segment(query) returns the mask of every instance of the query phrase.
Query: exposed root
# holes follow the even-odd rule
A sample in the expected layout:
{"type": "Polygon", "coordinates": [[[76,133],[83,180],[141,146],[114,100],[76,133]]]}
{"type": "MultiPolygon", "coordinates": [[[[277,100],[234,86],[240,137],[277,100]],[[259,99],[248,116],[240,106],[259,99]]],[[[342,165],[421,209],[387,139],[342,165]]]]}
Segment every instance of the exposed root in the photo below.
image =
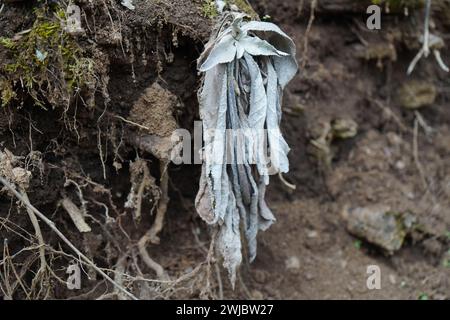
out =
{"type": "MultiPolygon", "coordinates": [[[[219,291],[218,298],[223,297],[223,289],[222,282],[220,274],[220,268],[215,261],[214,248],[215,248],[218,231],[217,227],[212,233],[211,242],[209,248],[207,252],[206,265],[206,272],[205,279],[206,277],[206,282],[199,296],[206,299],[211,293],[211,286],[210,282],[211,276],[211,264],[215,262],[215,268],[218,284],[219,291]]],[[[198,240],[197,236],[196,238],[197,242],[198,240]]]]}
{"type": "MultiPolygon", "coordinates": [[[[38,241],[39,247],[40,266],[38,271],[34,277],[32,287],[35,286],[40,277],[44,275],[48,267],[45,255],[45,243],[43,238],[41,229],[39,223],[35,214],[27,205],[26,210],[35,231],[35,235],[38,241]]],[[[22,195],[24,200],[29,203],[29,200],[26,192],[22,189],[22,195]]]]}
{"type": "MultiPolygon", "coordinates": [[[[98,130],[97,137],[97,146],[99,153],[100,159],[102,166],[103,173],[103,177],[106,181],[106,167],[105,162],[106,162],[102,146],[102,142],[101,131],[99,124],[97,130],[98,130]]],[[[107,153],[106,151],[105,154],[107,153]]]]}
{"type": "Polygon", "coordinates": [[[408,68],[407,73],[409,75],[413,72],[417,64],[422,58],[422,57],[427,58],[432,51],[437,62],[440,68],[446,72],[450,72],[449,68],[443,61],[441,56],[440,51],[444,46],[444,41],[439,37],[430,33],[430,24],[431,4],[431,0],[426,0],[426,6],[424,28],[424,32],[421,40],[422,44],[422,47],[414,58],[411,62],[408,68]]]}
{"type": "Polygon", "coordinates": [[[168,166],[168,162],[162,162],[160,167],[161,175],[160,184],[161,194],[158,205],[155,220],[152,226],[141,238],[138,243],[138,249],[141,256],[145,264],[156,272],[158,278],[162,280],[168,280],[169,278],[163,267],[153,260],[148,253],[147,248],[146,249],[148,243],[155,244],[159,244],[160,240],[158,236],[163,227],[164,218],[166,213],[169,200],[168,191],[168,172],[167,170],[168,166]]]}
{"type": "Polygon", "coordinates": [[[151,131],[151,129],[147,127],[137,123],[129,120],[119,115],[112,115],[116,118],[128,124],[147,131],[151,131]]]}
{"type": "Polygon", "coordinates": [[[143,261],[150,269],[154,270],[158,278],[158,279],[166,281],[169,280],[166,272],[163,267],[151,258],[147,251],[146,247],[147,243],[147,239],[142,239],[138,242],[138,246],[139,252],[143,261]]]}
{"type": "Polygon", "coordinates": [[[8,244],[8,240],[5,238],[3,249],[3,259],[0,264],[1,267],[3,265],[2,272],[0,272],[0,292],[2,292],[5,300],[12,300],[13,295],[15,288],[19,285],[24,293],[28,300],[31,296],[31,292],[22,280],[23,274],[19,275],[16,268],[12,262],[12,258],[10,255],[8,244]],[[16,279],[15,283],[11,284],[9,280],[10,278],[9,274],[11,269],[16,279]]]}
{"type": "Polygon", "coordinates": [[[146,161],[138,159],[130,164],[130,179],[132,184],[131,189],[124,207],[129,208],[134,208],[134,219],[138,221],[141,219],[142,213],[142,206],[144,195],[146,191],[150,191],[151,196],[154,203],[150,213],[152,215],[160,197],[160,191],[156,186],[155,179],[151,175],[148,167],[146,161]]]}
{"type": "Polygon", "coordinates": [[[278,173],[280,174],[278,174],[281,181],[286,187],[292,190],[296,190],[296,185],[289,183],[283,176],[281,172],[278,173]]]}
{"type": "MultiPolygon", "coordinates": [[[[311,11],[310,16],[307,27],[305,33],[303,47],[303,52],[302,57],[303,55],[303,60],[301,66],[302,69],[304,69],[308,61],[307,57],[308,55],[308,49],[309,41],[308,43],[309,36],[313,23],[315,19],[315,10],[317,6],[317,0],[313,0],[311,3],[311,11]]],[[[303,3],[302,6],[303,8],[303,3]]]]}
{"type": "Polygon", "coordinates": [[[134,295],[118,284],[111,278],[93,262],[72,244],[62,232],[55,226],[54,222],[49,219],[31,204],[28,200],[24,195],[17,191],[16,188],[7,181],[2,177],[0,177],[0,182],[11,192],[30,210],[38,217],[48,225],[58,236],[64,242],[83,260],[100,274],[108,281],[112,284],[119,290],[130,298],[134,300],[138,300],[134,295]]]}

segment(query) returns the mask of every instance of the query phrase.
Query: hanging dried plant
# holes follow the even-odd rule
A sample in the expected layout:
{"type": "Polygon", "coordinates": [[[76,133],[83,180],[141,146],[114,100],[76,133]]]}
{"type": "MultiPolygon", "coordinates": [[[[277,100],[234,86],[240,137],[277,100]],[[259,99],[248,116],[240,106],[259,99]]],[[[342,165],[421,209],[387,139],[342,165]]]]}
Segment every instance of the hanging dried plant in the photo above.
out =
{"type": "Polygon", "coordinates": [[[240,13],[226,12],[222,17],[215,32],[208,43],[198,61],[198,70],[204,74],[203,84],[199,93],[200,115],[203,122],[204,147],[202,151],[203,163],[200,187],[196,200],[196,207],[199,214],[208,224],[215,225],[219,228],[217,244],[233,285],[236,277],[236,269],[242,261],[242,251],[241,230],[246,240],[250,262],[256,257],[257,245],[256,237],[259,230],[265,230],[276,220],[265,201],[265,190],[268,183],[270,174],[283,173],[290,170],[287,155],[289,148],[282,136],[279,127],[282,113],[281,106],[283,88],[295,75],[298,67],[295,58],[295,44],[281,29],[272,23],[256,21],[246,21],[247,16],[240,13]]]}

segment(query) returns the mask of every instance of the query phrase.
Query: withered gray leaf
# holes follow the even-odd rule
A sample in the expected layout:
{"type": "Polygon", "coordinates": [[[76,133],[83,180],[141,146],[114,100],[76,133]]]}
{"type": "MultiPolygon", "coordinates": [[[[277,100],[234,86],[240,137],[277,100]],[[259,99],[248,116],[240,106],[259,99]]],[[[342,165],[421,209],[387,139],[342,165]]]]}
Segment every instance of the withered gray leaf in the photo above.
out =
{"type": "Polygon", "coordinates": [[[199,95],[200,115],[203,122],[203,164],[199,190],[196,200],[196,207],[199,214],[206,222],[219,228],[217,245],[233,285],[236,277],[236,270],[242,260],[242,242],[246,241],[250,262],[256,257],[258,230],[265,230],[276,220],[264,199],[266,186],[269,182],[269,175],[289,171],[289,165],[287,155],[289,148],[280,131],[282,91],[285,85],[290,81],[297,71],[294,42],[273,23],[253,21],[244,22],[241,15],[236,14],[233,23],[219,22],[219,26],[225,26],[213,35],[198,61],[199,70],[205,74],[199,95]],[[242,229],[244,234],[244,239],[240,238],[242,229]]]}

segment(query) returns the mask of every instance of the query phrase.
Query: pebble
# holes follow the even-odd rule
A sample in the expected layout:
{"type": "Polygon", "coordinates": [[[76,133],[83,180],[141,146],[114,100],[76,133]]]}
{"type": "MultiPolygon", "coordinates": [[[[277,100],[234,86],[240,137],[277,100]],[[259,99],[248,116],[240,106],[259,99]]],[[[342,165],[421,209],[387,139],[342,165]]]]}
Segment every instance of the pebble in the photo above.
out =
{"type": "Polygon", "coordinates": [[[431,105],[435,102],[437,94],[437,89],[433,84],[428,81],[421,81],[413,80],[407,82],[399,89],[397,98],[401,106],[405,108],[414,110],[422,107],[431,105]]]}
{"type": "Polygon", "coordinates": [[[347,231],[355,236],[373,244],[383,249],[391,254],[401,248],[409,227],[411,227],[413,223],[406,223],[408,219],[406,218],[408,215],[398,213],[387,206],[379,204],[363,207],[359,207],[348,209],[343,212],[343,216],[347,223],[347,231]]]}
{"type": "Polygon", "coordinates": [[[291,256],[285,261],[286,269],[291,270],[298,270],[300,267],[300,262],[299,258],[295,256],[291,256]]]}
{"type": "Polygon", "coordinates": [[[397,283],[396,276],[393,274],[389,274],[389,280],[391,284],[395,285],[397,283]]]}
{"type": "Polygon", "coordinates": [[[314,230],[311,230],[307,232],[308,239],[309,238],[317,238],[318,236],[318,232],[314,230]]]}
{"type": "Polygon", "coordinates": [[[264,300],[264,296],[262,292],[258,290],[254,289],[256,290],[252,290],[251,295],[254,300],[264,300]]]}

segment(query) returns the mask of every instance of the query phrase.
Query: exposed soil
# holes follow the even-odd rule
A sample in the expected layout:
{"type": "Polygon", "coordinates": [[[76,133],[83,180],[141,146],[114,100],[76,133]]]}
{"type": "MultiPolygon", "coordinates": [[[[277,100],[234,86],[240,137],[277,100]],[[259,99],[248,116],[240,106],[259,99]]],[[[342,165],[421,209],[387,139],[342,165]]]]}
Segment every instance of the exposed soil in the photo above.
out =
{"type": "MultiPolygon", "coordinates": [[[[295,192],[273,176],[267,193],[268,203],[277,218],[276,224],[259,236],[258,256],[252,264],[243,263],[235,290],[231,289],[226,273],[214,260],[207,259],[211,236],[210,231],[195,212],[194,203],[200,172],[199,165],[169,166],[169,205],[160,239],[146,246],[150,256],[162,266],[170,278],[180,280],[169,284],[124,278],[119,280],[140,298],[346,299],[450,299],[450,115],[448,111],[450,96],[448,75],[440,69],[432,56],[419,62],[410,78],[405,73],[420,46],[418,40],[422,30],[423,10],[411,10],[408,17],[402,13],[384,14],[381,31],[368,31],[365,26],[366,12],[318,8],[310,29],[306,32],[311,15],[310,1],[249,1],[260,16],[269,15],[296,43],[300,72],[289,85],[284,96],[282,129],[291,148],[290,157],[291,171],[283,177],[297,186],[295,192]],[[346,229],[345,210],[383,204],[396,213],[413,216],[417,227],[408,233],[401,249],[390,254],[362,239],[352,236],[346,229]],[[437,93],[431,104],[415,110],[402,107],[401,87],[411,79],[432,85],[437,93]],[[368,265],[378,265],[381,269],[381,290],[369,290],[366,285],[368,265]],[[326,130],[337,123],[342,125],[332,138],[326,130]],[[312,141],[323,143],[324,149],[317,149],[312,141]]],[[[68,108],[48,104],[48,111],[39,107],[23,92],[23,104],[19,99],[4,108],[0,124],[1,149],[26,158],[20,160],[33,175],[27,191],[31,203],[53,220],[74,244],[101,267],[148,279],[157,279],[156,273],[139,259],[136,244],[152,225],[164,173],[160,169],[162,161],[128,139],[144,133],[167,137],[176,126],[192,130],[194,120],[198,119],[196,60],[208,38],[213,21],[202,13],[202,1],[135,1],[136,11],[127,11],[116,2],[92,4],[87,1],[77,1],[90,28],[75,39],[94,63],[97,77],[93,107],[84,106],[81,99],[74,99],[68,108]],[[59,202],[67,196],[80,208],[84,207],[94,219],[86,218],[93,231],[81,235],[59,202]],[[138,203],[137,196],[140,185],[143,189],[143,201],[138,203]],[[136,192],[132,205],[127,205],[132,189],[136,192]],[[135,215],[138,205],[142,209],[139,219],[135,215]]],[[[25,209],[16,203],[6,191],[0,196],[0,239],[8,239],[0,256],[1,289],[8,282],[16,286],[12,298],[0,289],[0,297],[17,299],[34,298],[112,299],[123,298],[122,294],[104,295],[113,288],[90,268],[86,267],[81,291],[71,291],[52,277],[32,290],[33,275],[39,267],[39,254],[36,248],[14,255],[37,243],[25,209]],[[27,290],[20,287],[11,265],[15,266],[27,290]]],[[[31,5],[16,3],[6,5],[0,16],[0,37],[12,37],[32,24],[31,5]]],[[[44,239],[49,246],[47,258],[56,274],[65,280],[67,266],[74,258],[60,252],[72,253],[47,226],[41,224],[44,239]]],[[[443,11],[436,9],[432,31],[448,41],[450,30],[443,11]]],[[[0,48],[0,60],[4,65],[11,57],[0,48]]],[[[444,61],[450,61],[450,51],[445,48],[440,51],[444,61]]],[[[89,99],[89,86],[81,91],[79,98],[89,99]]]]}

